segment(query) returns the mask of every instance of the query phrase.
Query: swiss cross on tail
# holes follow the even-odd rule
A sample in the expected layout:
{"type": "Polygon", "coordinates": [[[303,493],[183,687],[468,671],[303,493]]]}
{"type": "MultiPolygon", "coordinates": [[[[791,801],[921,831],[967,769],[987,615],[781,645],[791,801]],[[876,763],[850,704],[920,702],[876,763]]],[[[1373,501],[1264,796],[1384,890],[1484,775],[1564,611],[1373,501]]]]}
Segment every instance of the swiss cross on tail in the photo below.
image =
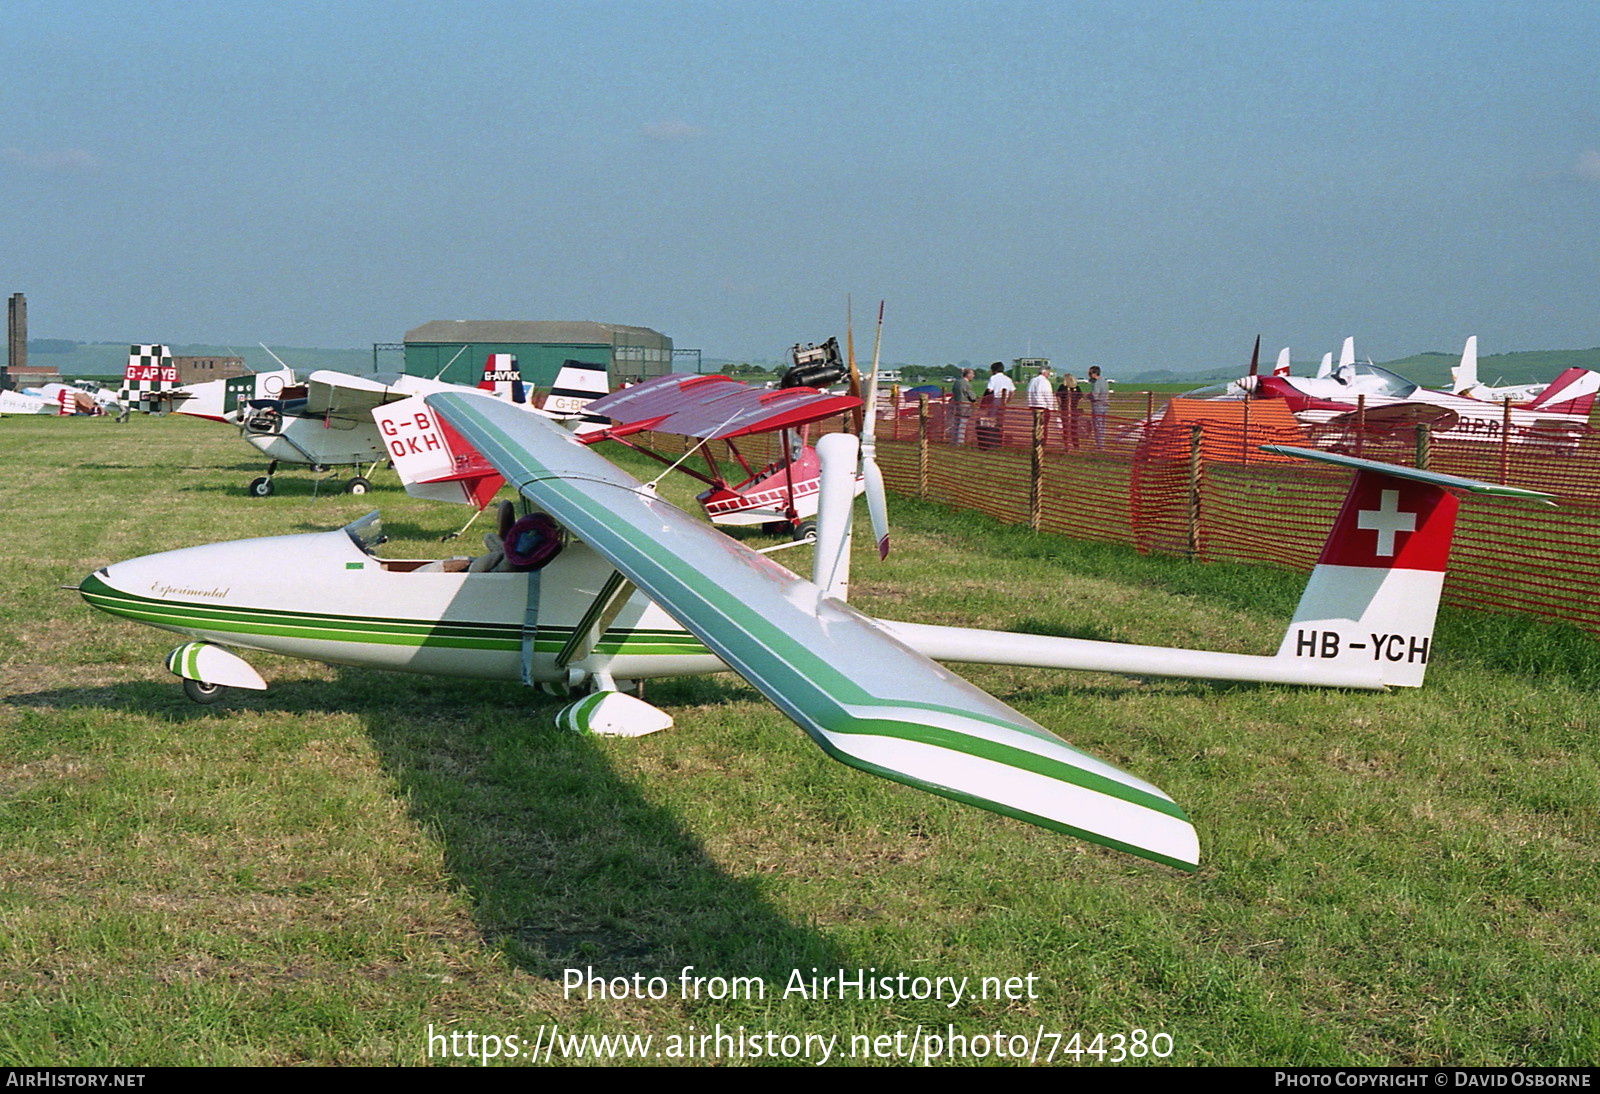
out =
{"type": "Polygon", "coordinates": [[[1268,451],[1357,469],[1355,477],[1277,655],[1322,664],[1333,662],[1379,670],[1382,683],[1391,686],[1421,686],[1432,649],[1432,636],[1459,505],[1452,489],[1548,500],[1540,493],[1313,450],[1266,445],[1268,451]]]}
{"type": "Polygon", "coordinates": [[[1358,473],[1323,551],[1318,564],[1434,571],[1445,571],[1459,501],[1437,485],[1403,480],[1388,474],[1366,471],[1358,473]]]}

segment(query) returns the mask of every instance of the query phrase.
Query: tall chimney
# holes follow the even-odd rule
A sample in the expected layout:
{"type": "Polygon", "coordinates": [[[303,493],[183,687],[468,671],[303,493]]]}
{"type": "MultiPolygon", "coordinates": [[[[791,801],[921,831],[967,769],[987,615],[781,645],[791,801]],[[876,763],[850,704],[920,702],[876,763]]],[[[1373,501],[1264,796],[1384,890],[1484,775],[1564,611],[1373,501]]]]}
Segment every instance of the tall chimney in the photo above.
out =
{"type": "Polygon", "coordinates": [[[24,366],[27,362],[27,320],[25,295],[21,293],[14,293],[8,300],[8,368],[0,370],[0,389],[10,388],[9,369],[24,366]]]}

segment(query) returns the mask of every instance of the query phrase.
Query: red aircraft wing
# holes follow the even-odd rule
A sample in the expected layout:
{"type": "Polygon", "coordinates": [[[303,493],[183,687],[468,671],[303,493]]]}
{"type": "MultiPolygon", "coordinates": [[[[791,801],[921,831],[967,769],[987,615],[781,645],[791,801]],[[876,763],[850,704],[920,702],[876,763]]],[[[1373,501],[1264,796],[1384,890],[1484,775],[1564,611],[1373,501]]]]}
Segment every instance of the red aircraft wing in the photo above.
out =
{"type": "Polygon", "coordinates": [[[724,439],[797,427],[851,410],[861,402],[853,396],[835,395],[805,387],[773,389],[757,388],[721,375],[705,376],[676,374],[656,378],[593,401],[585,408],[586,412],[611,418],[617,425],[582,438],[587,442],[648,430],[704,439],[724,439]]]}

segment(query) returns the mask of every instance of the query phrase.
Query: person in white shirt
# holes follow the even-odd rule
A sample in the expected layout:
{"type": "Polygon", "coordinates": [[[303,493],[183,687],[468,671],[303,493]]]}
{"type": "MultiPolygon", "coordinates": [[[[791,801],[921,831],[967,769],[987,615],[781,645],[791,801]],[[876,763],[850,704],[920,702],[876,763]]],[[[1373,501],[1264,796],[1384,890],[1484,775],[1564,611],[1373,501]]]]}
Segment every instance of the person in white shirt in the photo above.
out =
{"type": "Polygon", "coordinates": [[[997,409],[1003,409],[1007,404],[1015,391],[1015,384],[1004,370],[1004,366],[1001,362],[997,361],[990,365],[991,372],[985,392],[993,397],[992,401],[997,409]]]}
{"type": "Polygon", "coordinates": [[[1027,391],[1027,405],[1040,420],[1043,430],[1040,437],[1048,438],[1052,416],[1056,401],[1053,386],[1053,371],[1050,367],[1042,365],[1035,376],[1030,380],[1027,391]]]}
{"type": "Polygon", "coordinates": [[[1027,400],[1029,407],[1048,411],[1054,408],[1055,398],[1053,387],[1053,370],[1047,366],[1041,366],[1036,376],[1030,380],[1027,391],[1027,400]]]}

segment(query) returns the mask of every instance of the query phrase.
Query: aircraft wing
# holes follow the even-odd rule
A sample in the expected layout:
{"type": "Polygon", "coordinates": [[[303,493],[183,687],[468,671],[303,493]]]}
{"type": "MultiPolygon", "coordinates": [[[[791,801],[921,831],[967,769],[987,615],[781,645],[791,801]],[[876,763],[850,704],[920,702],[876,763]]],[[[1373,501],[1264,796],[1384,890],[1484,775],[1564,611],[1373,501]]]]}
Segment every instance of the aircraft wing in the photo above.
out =
{"type": "Polygon", "coordinates": [[[1198,866],[1198,837],[1183,811],[1159,789],[1069,745],[1029,719],[903,644],[865,616],[808,582],[672,506],[558,427],[482,396],[450,393],[427,396],[426,402],[532,502],[589,545],[783,711],[832,757],[861,770],[1184,869],[1198,866]]]}
{"type": "Polygon", "coordinates": [[[449,390],[455,386],[401,374],[376,374],[372,376],[360,376],[329,370],[319,370],[311,373],[307,381],[307,412],[351,419],[364,422],[375,408],[416,395],[449,390]]]}
{"type": "Polygon", "coordinates": [[[629,387],[587,404],[585,412],[611,418],[619,424],[607,432],[615,437],[645,429],[703,439],[724,439],[796,427],[853,409],[861,402],[853,396],[833,395],[807,387],[776,389],[759,388],[719,375],[671,374],[629,387]]]}

